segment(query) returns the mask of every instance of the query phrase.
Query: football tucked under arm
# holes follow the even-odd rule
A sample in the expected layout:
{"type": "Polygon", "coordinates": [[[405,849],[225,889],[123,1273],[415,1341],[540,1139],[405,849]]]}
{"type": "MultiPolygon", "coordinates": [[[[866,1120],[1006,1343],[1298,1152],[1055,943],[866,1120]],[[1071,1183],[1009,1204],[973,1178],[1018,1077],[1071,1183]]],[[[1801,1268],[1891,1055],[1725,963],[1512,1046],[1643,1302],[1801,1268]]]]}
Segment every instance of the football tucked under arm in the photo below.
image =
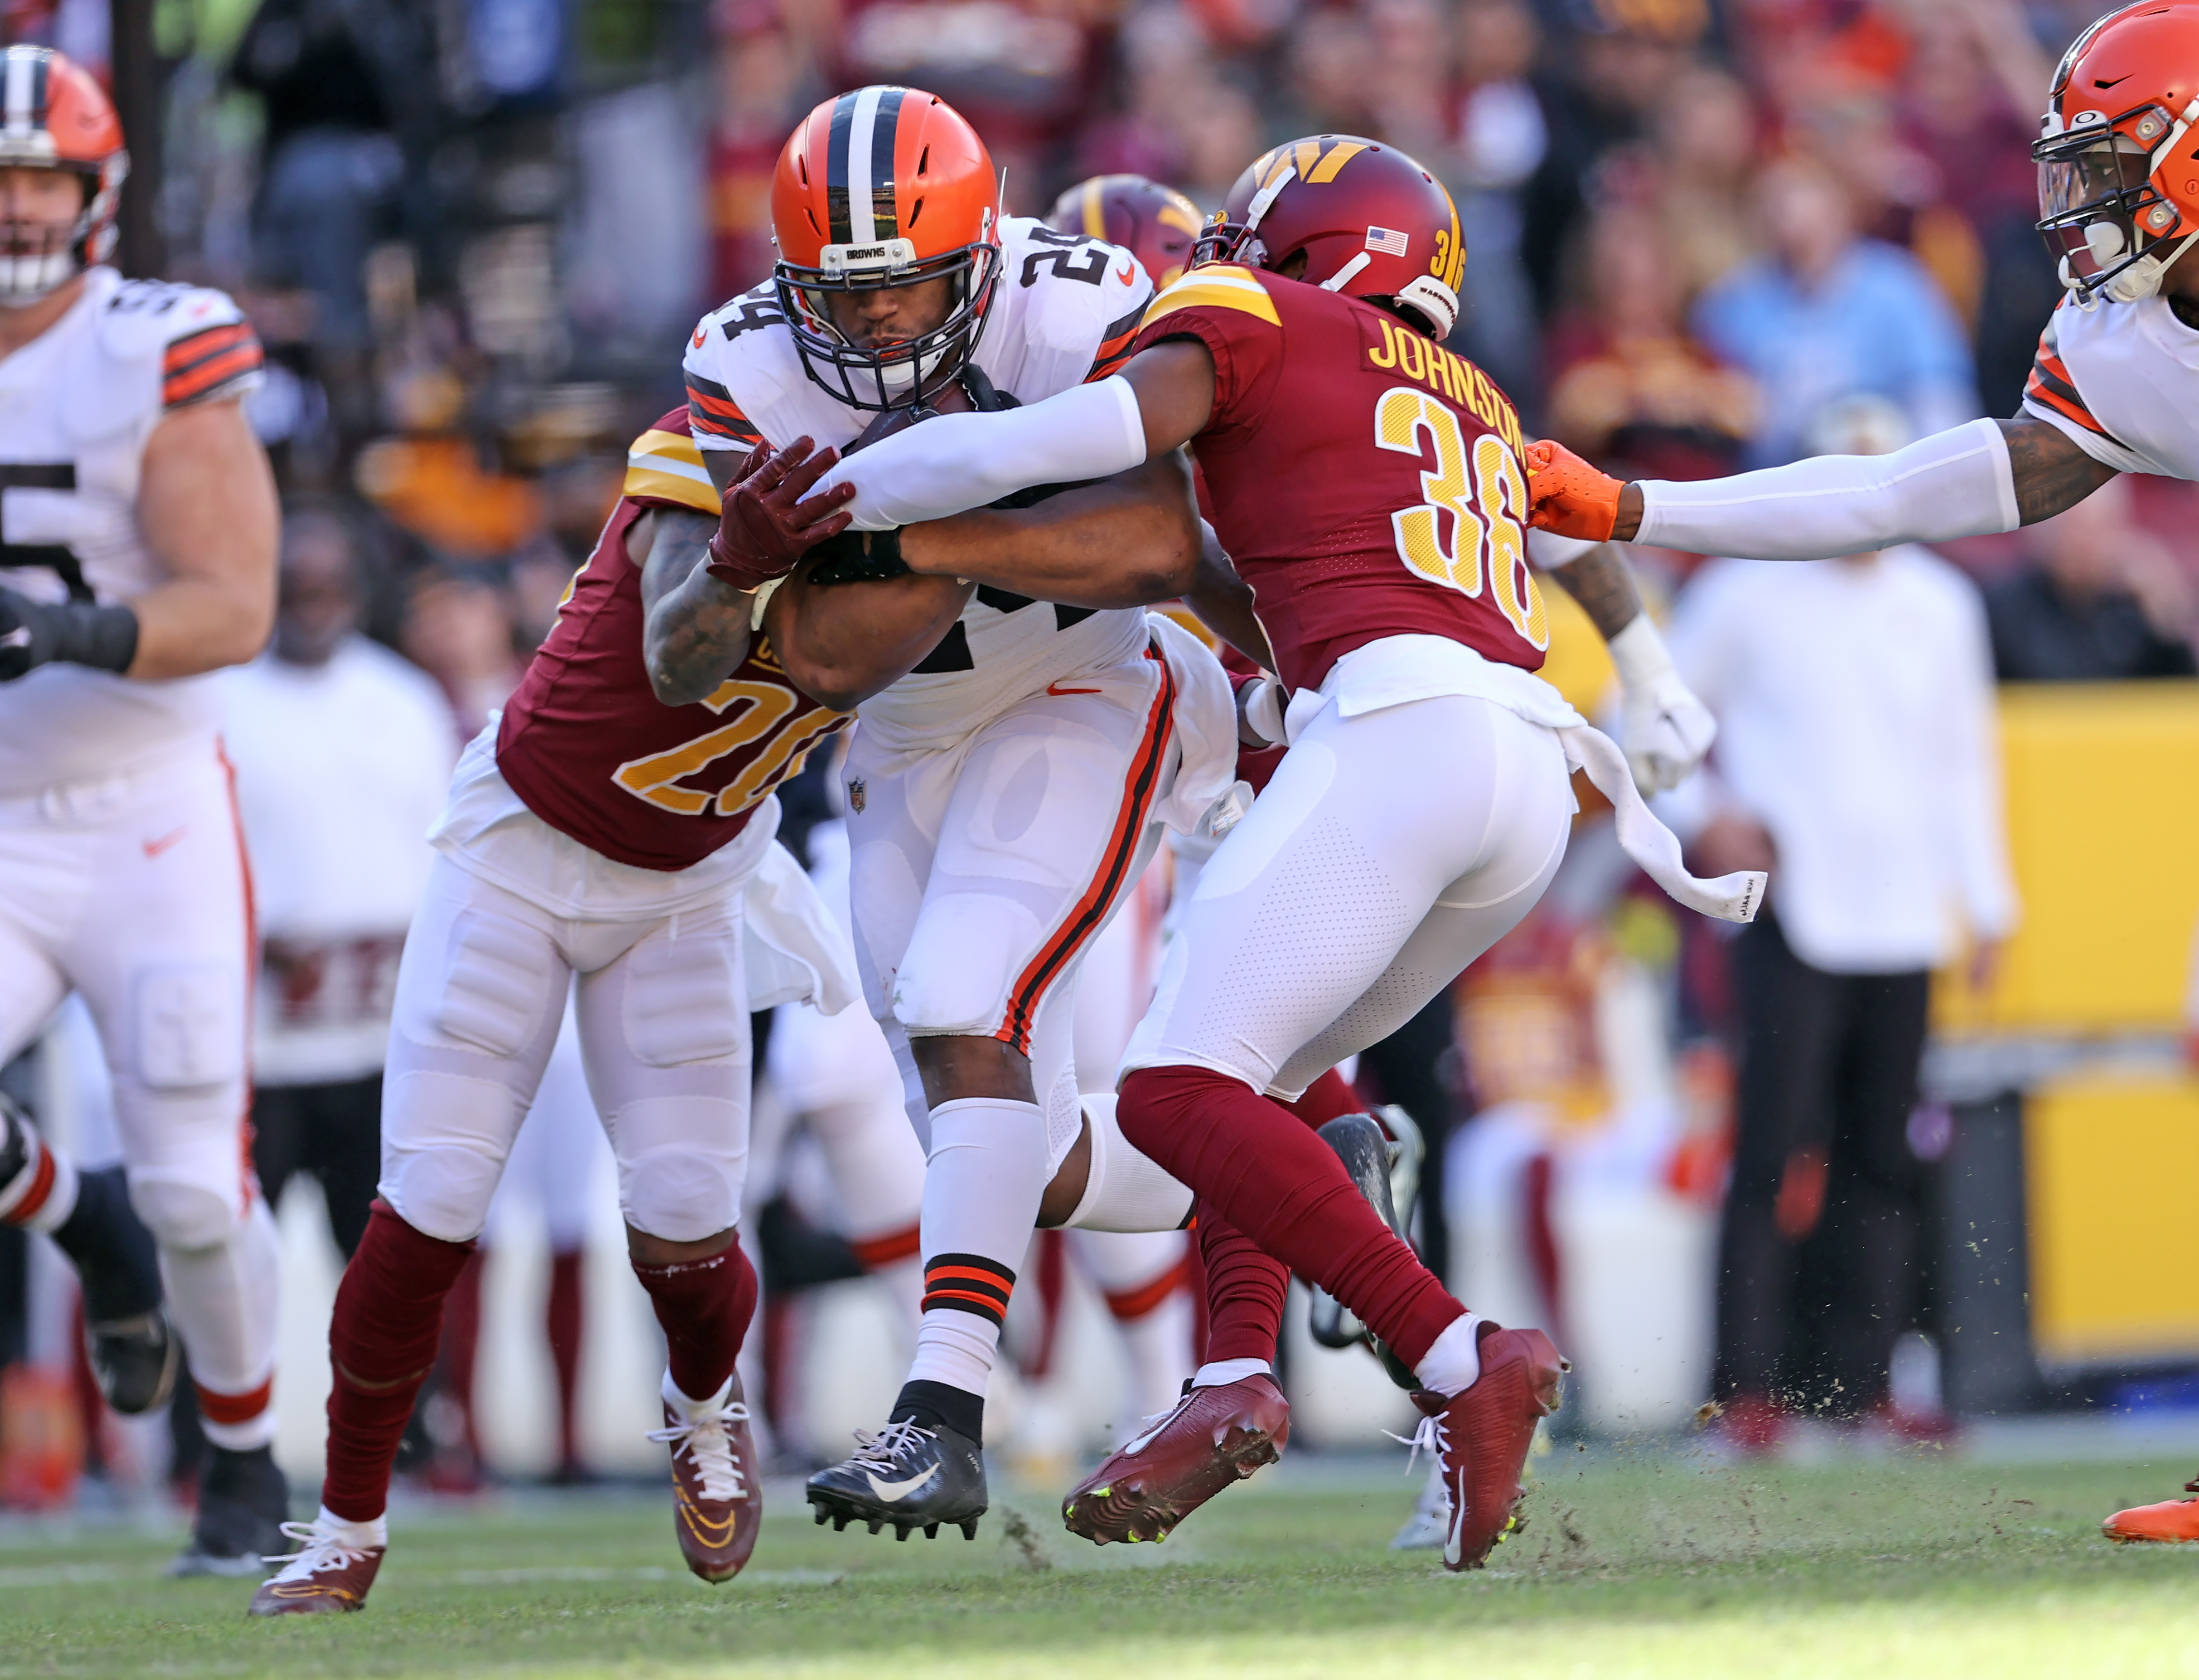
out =
{"type": "Polygon", "coordinates": [[[855,486],[853,528],[875,531],[932,520],[984,505],[1030,487],[1105,478],[1143,464],[1147,451],[1137,400],[1127,381],[1118,376],[1070,389],[1041,401],[1000,412],[948,415],[908,428],[842,460],[815,487],[820,494],[842,483],[855,486]]]}

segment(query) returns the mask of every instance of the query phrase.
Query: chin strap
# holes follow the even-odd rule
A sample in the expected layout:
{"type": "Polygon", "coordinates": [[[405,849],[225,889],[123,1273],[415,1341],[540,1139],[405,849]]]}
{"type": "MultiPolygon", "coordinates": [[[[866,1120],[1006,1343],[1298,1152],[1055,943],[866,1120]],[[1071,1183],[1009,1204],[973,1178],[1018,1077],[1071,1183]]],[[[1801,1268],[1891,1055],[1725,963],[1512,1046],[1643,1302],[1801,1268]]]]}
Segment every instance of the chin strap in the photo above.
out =
{"type": "Polygon", "coordinates": [[[2111,301],[2131,304],[2157,294],[2167,270],[2199,239],[2199,229],[2184,236],[2166,258],[2149,250],[2110,279],[2101,290],[2111,301]]]}

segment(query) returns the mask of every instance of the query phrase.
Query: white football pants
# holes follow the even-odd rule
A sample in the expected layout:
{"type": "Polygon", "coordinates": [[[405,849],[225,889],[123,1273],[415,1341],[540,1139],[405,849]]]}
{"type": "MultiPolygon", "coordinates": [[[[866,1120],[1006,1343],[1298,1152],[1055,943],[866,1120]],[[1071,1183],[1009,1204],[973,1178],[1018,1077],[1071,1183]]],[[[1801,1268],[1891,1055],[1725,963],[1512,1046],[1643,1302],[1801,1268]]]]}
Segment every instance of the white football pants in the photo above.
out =
{"type": "Polygon", "coordinates": [[[82,995],[96,1024],[113,1084],[114,1112],[133,1206],[158,1243],[169,1307],[184,1340],[211,1439],[237,1450],[272,1438],[271,1384],[277,1333],[277,1243],[273,1224],[251,1173],[248,1145],[249,989],[254,967],[249,880],[227,765],[211,740],[154,768],[0,801],[0,1062],[20,1052],[73,988],[82,995]]]}
{"type": "Polygon", "coordinates": [[[648,920],[580,920],[562,917],[438,855],[407,939],[398,979],[382,1108],[382,1199],[412,1227],[441,1241],[466,1242],[481,1234],[499,1180],[539,1087],[572,992],[587,1084],[616,1162],[620,1206],[630,1226],[671,1241],[696,1241],[737,1224],[745,1170],[750,1059],[741,891],[648,920]]]}
{"type": "Polygon", "coordinates": [[[1123,1068],[1193,1065],[1218,1070],[1290,1101],[1321,1073],[1399,1028],[1531,910],[1560,863],[1575,807],[1564,750],[1555,732],[1486,700],[1445,695],[1347,717],[1332,703],[1308,725],[1250,811],[1207,861],[1164,960],[1156,1000],[1134,1035],[1123,1068]]]}

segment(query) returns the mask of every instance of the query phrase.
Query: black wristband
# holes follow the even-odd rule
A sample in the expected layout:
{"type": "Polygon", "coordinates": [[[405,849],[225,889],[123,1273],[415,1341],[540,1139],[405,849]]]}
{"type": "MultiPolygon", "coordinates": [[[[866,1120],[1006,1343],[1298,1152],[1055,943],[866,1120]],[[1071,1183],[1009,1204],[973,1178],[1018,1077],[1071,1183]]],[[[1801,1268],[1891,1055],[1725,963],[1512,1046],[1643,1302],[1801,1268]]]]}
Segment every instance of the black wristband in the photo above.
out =
{"type": "Polygon", "coordinates": [[[810,552],[820,558],[807,579],[810,585],[822,586],[866,581],[884,580],[907,575],[910,569],[900,552],[900,528],[879,531],[847,531],[815,545],[810,552]]]}
{"type": "Polygon", "coordinates": [[[120,674],[126,672],[136,656],[140,624],[133,608],[123,604],[103,606],[70,602],[50,610],[60,618],[52,658],[120,674]]]}

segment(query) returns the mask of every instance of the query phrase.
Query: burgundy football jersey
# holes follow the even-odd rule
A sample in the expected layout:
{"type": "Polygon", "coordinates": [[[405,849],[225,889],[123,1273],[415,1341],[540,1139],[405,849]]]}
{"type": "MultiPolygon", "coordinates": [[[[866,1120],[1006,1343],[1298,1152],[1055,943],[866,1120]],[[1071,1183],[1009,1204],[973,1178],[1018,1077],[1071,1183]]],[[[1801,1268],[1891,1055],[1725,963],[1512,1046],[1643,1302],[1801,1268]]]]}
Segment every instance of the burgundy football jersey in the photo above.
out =
{"type": "Polygon", "coordinates": [[[1283,678],[1293,690],[1318,685],[1341,656],[1383,637],[1417,633],[1449,637],[1496,662],[1537,670],[1549,645],[1548,616],[1526,555],[1528,502],[1519,423],[1513,406],[1484,373],[1371,304],[1251,268],[1215,264],[1191,270],[1155,299],[1133,351],[1173,338],[1198,337],[1216,362],[1215,405],[1206,428],[1193,442],[1220,540],[1253,592],[1283,678]]]}
{"type": "Polygon", "coordinates": [[[505,710],[496,744],[499,771],[531,811],[554,828],[602,855],[633,866],[673,872],[697,864],[739,834],[755,808],[779,782],[798,771],[809,750],[852,721],[854,715],[825,708],[793,688],[763,637],[754,638],[747,658],[715,692],[698,703],[668,707],[656,698],[644,665],[640,570],[628,557],[626,539],[635,521],[654,506],[680,506],[715,516],[720,506],[681,409],[667,415],[633,445],[623,497],[561,604],[556,622],[505,710]]]}

